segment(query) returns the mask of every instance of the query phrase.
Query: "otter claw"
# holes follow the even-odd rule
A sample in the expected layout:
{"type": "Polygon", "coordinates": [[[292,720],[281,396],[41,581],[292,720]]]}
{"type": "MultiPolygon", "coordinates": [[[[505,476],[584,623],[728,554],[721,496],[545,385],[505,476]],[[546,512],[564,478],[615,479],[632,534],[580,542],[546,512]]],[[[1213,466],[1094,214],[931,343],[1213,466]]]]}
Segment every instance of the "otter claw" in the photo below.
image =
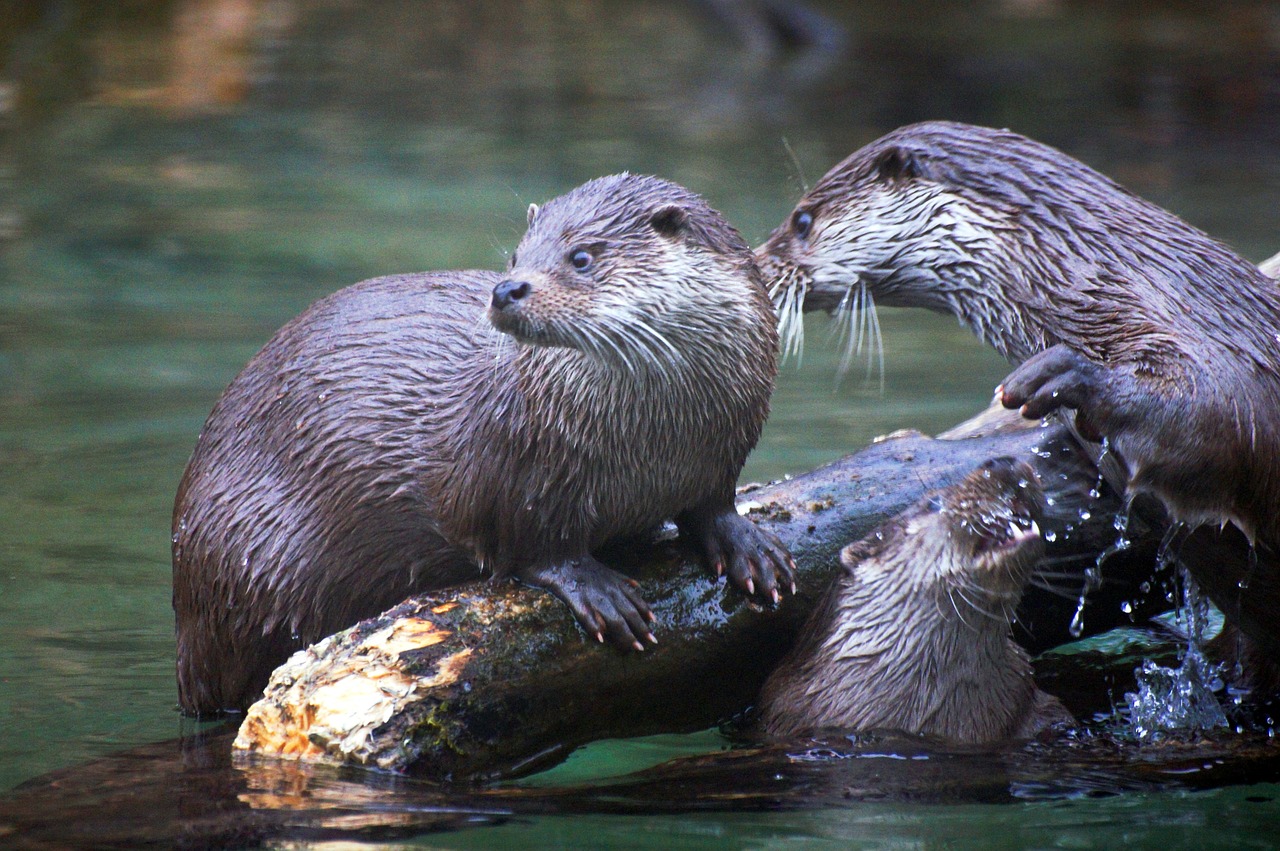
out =
{"type": "Polygon", "coordinates": [[[762,597],[776,604],[782,598],[780,589],[789,588],[795,594],[794,561],[776,538],[731,508],[722,512],[685,515],[681,524],[700,541],[708,564],[717,577],[725,574],[732,583],[753,597],[762,597]]]}
{"type": "Polygon", "coordinates": [[[561,563],[530,569],[521,574],[521,578],[551,592],[568,606],[583,629],[600,643],[608,641],[621,649],[643,651],[645,639],[656,643],[653,633],[646,625],[657,620],[637,590],[638,583],[606,567],[589,556],[561,563]]]}

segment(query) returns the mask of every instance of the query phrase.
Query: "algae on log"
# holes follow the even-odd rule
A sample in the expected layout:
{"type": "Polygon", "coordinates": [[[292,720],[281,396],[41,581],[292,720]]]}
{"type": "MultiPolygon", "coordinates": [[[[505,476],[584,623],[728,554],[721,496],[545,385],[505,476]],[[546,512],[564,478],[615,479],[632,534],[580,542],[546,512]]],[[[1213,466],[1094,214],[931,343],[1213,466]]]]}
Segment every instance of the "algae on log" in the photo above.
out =
{"type": "MultiPolygon", "coordinates": [[[[578,744],[605,737],[704,729],[745,709],[787,648],[838,562],[837,552],[932,489],[948,485],[988,458],[1010,454],[1033,462],[1050,492],[1093,488],[1097,476],[1091,456],[1062,426],[1026,428],[1002,414],[987,413],[935,440],[914,432],[892,436],[842,460],[787,481],[748,490],[738,508],[778,536],[795,557],[797,593],[767,611],[712,579],[679,541],[606,554],[606,561],[636,576],[657,617],[658,644],[641,653],[622,654],[585,638],[566,608],[548,593],[510,584],[478,584],[417,597],[294,655],[273,677],[264,697],[249,710],[235,744],[237,751],[412,771],[443,779],[481,779],[525,773],[559,760],[578,744]]],[[[1067,546],[1095,554],[1116,537],[1109,518],[1119,501],[1112,495],[1107,505],[1094,505],[1095,521],[1076,530],[1067,546]]]]}

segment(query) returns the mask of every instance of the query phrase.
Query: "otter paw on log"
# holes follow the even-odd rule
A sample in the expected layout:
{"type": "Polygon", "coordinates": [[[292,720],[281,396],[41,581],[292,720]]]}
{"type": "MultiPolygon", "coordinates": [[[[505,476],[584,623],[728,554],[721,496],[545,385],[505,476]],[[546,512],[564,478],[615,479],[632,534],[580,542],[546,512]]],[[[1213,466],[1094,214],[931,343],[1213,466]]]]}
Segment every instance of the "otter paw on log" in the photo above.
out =
{"type": "Polygon", "coordinates": [[[697,542],[709,568],[717,577],[725,574],[729,581],[749,595],[765,598],[776,604],[781,600],[781,590],[796,591],[794,576],[795,563],[784,545],[772,534],[758,527],[731,507],[719,511],[686,513],[677,519],[677,524],[697,542]]]}
{"type": "Polygon", "coordinates": [[[603,643],[606,637],[619,648],[643,651],[646,643],[656,644],[657,640],[650,626],[656,619],[639,590],[639,583],[607,567],[592,557],[587,556],[535,568],[522,573],[521,577],[529,583],[549,591],[568,606],[582,627],[599,642],[603,643]]]}

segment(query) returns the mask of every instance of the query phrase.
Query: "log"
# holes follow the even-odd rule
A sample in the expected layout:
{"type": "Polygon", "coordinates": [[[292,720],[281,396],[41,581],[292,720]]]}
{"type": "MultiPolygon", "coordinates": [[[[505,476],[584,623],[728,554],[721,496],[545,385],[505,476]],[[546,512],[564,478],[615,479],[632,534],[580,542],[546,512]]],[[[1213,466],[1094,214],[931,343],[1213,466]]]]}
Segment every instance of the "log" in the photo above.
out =
{"type": "MultiPolygon", "coordinates": [[[[440,779],[478,780],[527,774],[560,760],[579,744],[601,738],[704,729],[743,711],[786,650],[837,564],[839,550],[933,489],[950,484],[988,458],[1010,454],[1033,462],[1051,494],[1095,486],[1097,475],[1090,452],[1062,426],[1030,427],[1007,414],[990,411],[937,439],[912,432],[896,433],[854,455],[785,482],[743,489],[738,509],[778,536],[795,557],[797,593],[766,611],[710,577],[680,540],[615,549],[602,555],[611,565],[637,577],[656,615],[659,644],[642,653],[622,654],[585,638],[566,608],[545,592],[509,584],[480,584],[420,596],[297,653],[276,671],[263,698],[248,711],[234,745],[240,755],[259,754],[413,772],[440,779]]],[[[1099,552],[1116,538],[1110,518],[1120,501],[1111,494],[1094,506],[1092,519],[1051,547],[1051,556],[1099,552]]],[[[1042,594],[1070,613],[1076,601],[1042,594]]],[[[1056,617],[1053,628],[1063,635],[1069,615],[1056,617]]],[[[1158,541],[1159,529],[1129,535],[1158,541]]],[[[1140,578],[1120,583],[1122,597],[1140,578]]],[[[1099,620],[1093,632],[1116,624],[1099,620]]]]}

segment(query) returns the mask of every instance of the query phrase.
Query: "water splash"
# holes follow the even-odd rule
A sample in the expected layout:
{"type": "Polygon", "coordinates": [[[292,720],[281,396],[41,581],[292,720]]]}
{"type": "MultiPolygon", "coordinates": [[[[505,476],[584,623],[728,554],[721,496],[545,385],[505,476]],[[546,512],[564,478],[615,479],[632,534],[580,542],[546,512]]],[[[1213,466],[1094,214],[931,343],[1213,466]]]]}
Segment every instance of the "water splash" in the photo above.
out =
{"type": "Polygon", "coordinates": [[[1137,692],[1125,694],[1129,731],[1140,741],[1154,741],[1168,733],[1203,731],[1228,726],[1228,721],[1215,693],[1223,689],[1222,666],[1210,663],[1203,653],[1202,646],[1209,618],[1209,603],[1189,574],[1180,567],[1179,578],[1182,589],[1182,602],[1174,614],[1174,625],[1187,636],[1187,645],[1180,653],[1180,665],[1176,668],[1166,668],[1146,659],[1137,672],[1137,692]]]}
{"type": "MultiPolygon", "coordinates": [[[[1124,507],[1113,517],[1113,526],[1117,533],[1117,540],[1101,552],[1097,557],[1094,565],[1084,571],[1084,579],[1077,602],[1077,607],[1068,628],[1068,632],[1072,638],[1080,638],[1084,632],[1084,610],[1087,603],[1089,594],[1099,589],[1103,585],[1102,566],[1106,560],[1117,553],[1130,549],[1131,542],[1127,537],[1131,500],[1126,500],[1124,507]]],[[[1088,492],[1089,498],[1095,500],[1101,498],[1102,479],[1099,478],[1097,486],[1088,492]]],[[[1092,515],[1087,509],[1082,509],[1079,513],[1081,521],[1087,521],[1092,515]]],[[[1105,443],[1102,451],[1106,452],[1105,443]]]]}

